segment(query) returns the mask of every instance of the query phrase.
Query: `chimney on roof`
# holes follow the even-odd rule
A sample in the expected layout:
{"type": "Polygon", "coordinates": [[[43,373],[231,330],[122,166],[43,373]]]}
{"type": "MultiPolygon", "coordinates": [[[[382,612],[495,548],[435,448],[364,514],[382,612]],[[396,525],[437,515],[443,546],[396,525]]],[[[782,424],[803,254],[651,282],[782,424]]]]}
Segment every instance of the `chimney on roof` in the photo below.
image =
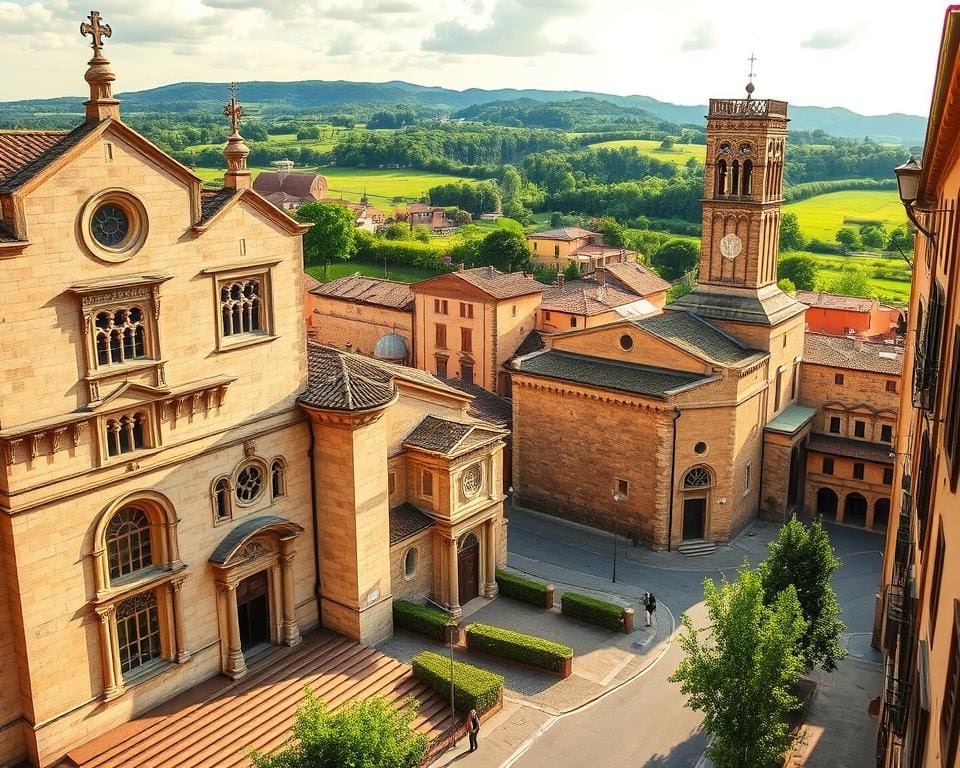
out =
{"type": "Polygon", "coordinates": [[[494,269],[492,265],[488,265],[486,271],[486,277],[491,280],[494,276],[494,269]]]}
{"type": "Polygon", "coordinates": [[[465,271],[465,263],[461,261],[458,265],[458,272],[462,272],[461,273],[465,271]]]}
{"type": "Polygon", "coordinates": [[[110,67],[110,63],[102,54],[103,37],[112,37],[111,25],[101,23],[99,11],[91,11],[88,17],[89,21],[80,25],[81,36],[90,36],[92,40],[91,45],[95,55],[88,61],[88,69],[84,77],[90,88],[90,99],[84,103],[87,122],[99,122],[108,118],[120,120],[119,101],[112,96],[112,83],[116,78],[110,67]]]}
{"type": "Polygon", "coordinates": [[[605,298],[605,285],[600,284],[596,291],[596,297],[598,302],[604,302],[605,298]]]}
{"type": "Polygon", "coordinates": [[[564,285],[564,281],[565,277],[563,273],[558,271],[557,276],[557,285],[562,289],[564,285]]]}

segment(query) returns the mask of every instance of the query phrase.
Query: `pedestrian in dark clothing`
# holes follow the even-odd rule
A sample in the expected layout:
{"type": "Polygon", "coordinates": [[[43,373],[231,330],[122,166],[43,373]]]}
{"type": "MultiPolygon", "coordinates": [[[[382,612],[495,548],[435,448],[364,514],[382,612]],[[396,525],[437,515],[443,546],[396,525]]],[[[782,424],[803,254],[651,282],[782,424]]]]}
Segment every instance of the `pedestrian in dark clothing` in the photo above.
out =
{"type": "Polygon", "coordinates": [[[477,741],[478,735],[480,728],[480,723],[479,718],[475,709],[471,709],[469,716],[469,725],[468,727],[469,735],[470,753],[478,749],[477,741]]]}
{"type": "Polygon", "coordinates": [[[645,600],[646,622],[646,626],[650,627],[656,611],[656,599],[653,593],[647,592],[645,600]]]}

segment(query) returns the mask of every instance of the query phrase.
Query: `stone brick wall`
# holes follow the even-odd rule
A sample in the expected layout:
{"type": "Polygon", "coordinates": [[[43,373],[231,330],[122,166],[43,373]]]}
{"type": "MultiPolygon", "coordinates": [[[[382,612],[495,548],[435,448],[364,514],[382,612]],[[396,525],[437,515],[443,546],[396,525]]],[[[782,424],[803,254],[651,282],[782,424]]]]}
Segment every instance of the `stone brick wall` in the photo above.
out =
{"type": "Polygon", "coordinates": [[[414,537],[390,546],[391,578],[394,599],[405,599],[419,602],[423,596],[434,598],[433,535],[430,529],[414,537]],[[417,563],[414,575],[409,578],[405,572],[405,558],[409,549],[417,551],[417,563]]]}
{"type": "Polygon", "coordinates": [[[801,369],[800,403],[819,409],[813,427],[815,431],[829,433],[830,416],[841,417],[841,436],[854,438],[854,420],[861,420],[867,422],[864,439],[879,443],[883,424],[896,428],[901,385],[901,376],[855,370],[844,368],[803,363],[801,369]],[[896,391],[891,392],[886,389],[888,380],[896,382],[896,391]],[[843,384],[837,384],[835,378],[838,374],[843,376],[843,384]]]}
{"type": "Polygon", "coordinates": [[[393,333],[403,337],[406,341],[411,363],[413,359],[413,313],[381,307],[343,301],[329,297],[307,294],[306,299],[310,316],[310,328],[315,331],[315,340],[323,344],[371,356],[377,341],[384,335],[393,333]]]}

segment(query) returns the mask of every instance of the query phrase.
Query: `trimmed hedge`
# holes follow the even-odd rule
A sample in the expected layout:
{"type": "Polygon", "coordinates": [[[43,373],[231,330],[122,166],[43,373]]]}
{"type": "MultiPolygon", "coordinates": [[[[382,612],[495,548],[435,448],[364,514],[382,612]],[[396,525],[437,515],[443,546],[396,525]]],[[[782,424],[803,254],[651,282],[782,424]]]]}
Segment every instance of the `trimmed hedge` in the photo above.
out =
{"type": "Polygon", "coordinates": [[[508,659],[549,671],[562,672],[564,660],[573,658],[573,648],[538,637],[524,634],[494,626],[475,623],[467,626],[465,630],[469,649],[508,659]]]}
{"type": "Polygon", "coordinates": [[[571,617],[618,632],[621,627],[624,610],[621,606],[577,593],[565,592],[561,598],[562,612],[571,617]]]}
{"type": "Polygon", "coordinates": [[[432,607],[418,604],[403,600],[395,600],[393,604],[393,616],[395,625],[430,637],[442,642],[446,641],[446,626],[450,620],[447,614],[442,611],[432,607]]]}
{"type": "MultiPolygon", "coordinates": [[[[462,662],[454,662],[454,706],[461,711],[468,711],[475,708],[480,714],[497,704],[504,681],[502,676],[462,662]]],[[[450,688],[450,659],[434,652],[424,651],[413,658],[412,665],[415,676],[441,695],[449,696],[450,688]]]]}
{"type": "Polygon", "coordinates": [[[548,585],[517,574],[497,569],[496,574],[496,581],[500,594],[515,599],[530,603],[539,607],[545,606],[548,589],[548,585]]]}

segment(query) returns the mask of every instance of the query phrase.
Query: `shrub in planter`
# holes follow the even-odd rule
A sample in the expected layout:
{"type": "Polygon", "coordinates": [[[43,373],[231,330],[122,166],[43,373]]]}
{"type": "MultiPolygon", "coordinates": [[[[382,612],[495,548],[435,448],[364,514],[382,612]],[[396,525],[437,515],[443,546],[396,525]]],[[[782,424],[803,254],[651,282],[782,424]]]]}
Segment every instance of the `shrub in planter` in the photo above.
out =
{"type": "Polygon", "coordinates": [[[514,573],[497,569],[496,574],[496,581],[498,586],[499,594],[515,599],[523,601],[539,607],[548,607],[548,595],[551,591],[547,585],[514,573]]]}
{"type": "Polygon", "coordinates": [[[562,672],[565,660],[573,658],[573,648],[542,638],[521,633],[498,627],[481,624],[471,624],[466,627],[467,644],[470,649],[515,661],[549,671],[562,672]]]}
{"type": "Polygon", "coordinates": [[[399,627],[431,637],[442,642],[446,641],[446,626],[450,620],[447,614],[442,611],[432,607],[418,604],[403,600],[395,600],[393,604],[393,612],[394,624],[399,627]]]}
{"type": "MultiPolygon", "coordinates": [[[[497,704],[504,681],[502,676],[462,662],[454,662],[453,667],[455,707],[461,711],[476,709],[480,714],[497,704]]],[[[451,663],[448,657],[425,650],[412,659],[413,674],[441,695],[449,696],[451,663]]]]}
{"type": "Polygon", "coordinates": [[[562,612],[574,618],[615,631],[620,630],[624,610],[621,606],[577,593],[567,592],[561,596],[562,612]]]}

